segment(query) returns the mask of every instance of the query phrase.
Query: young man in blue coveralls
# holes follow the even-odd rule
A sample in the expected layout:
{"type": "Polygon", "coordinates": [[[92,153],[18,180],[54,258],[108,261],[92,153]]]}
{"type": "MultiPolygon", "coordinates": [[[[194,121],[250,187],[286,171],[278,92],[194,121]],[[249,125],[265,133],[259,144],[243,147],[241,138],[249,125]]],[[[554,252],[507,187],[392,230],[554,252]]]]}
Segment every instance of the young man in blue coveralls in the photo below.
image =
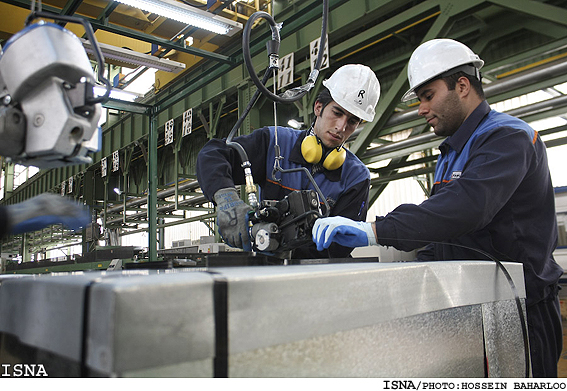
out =
{"type": "Polygon", "coordinates": [[[438,135],[447,137],[439,147],[441,154],[436,165],[435,182],[430,198],[419,205],[404,204],[372,223],[356,222],[340,217],[318,218],[313,229],[313,239],[320,251],[332,243],[355,247],[371,245],[392,246],[400,250],[409,251],[422,247],[424,243],[431,242],[417,256],[417,261],[444,260],[485,259],[480,253],[457,245],[482,250],[503,261],[514,261],[523,263],[527,297],[526,303],[532,371],[533,377],[557,377],[557,365],[562,348],[562,329],[558,295],[558,281],[564,270],[555,262],[552,254],[557,244],[557,229],[553,191],[544,144],[536,132],[522,120],[491,110],[484,97],[479,70],[485,63],[464,44],[450,39],[435,39],[420,45],[411,56],[408,66],[410,89],[403,97],[404,101],[417,97],[420,101],[419,112],[438,135]]]}
{"type": "MultiPolygon", "coordinates": [[[[288,169],[304,167],[308,169],[330,205],[330,216],[343,216],[353,220],[362,221],[366,220],[370,174],[365,165],[353,154],[344,148],[344,144],[363,120],[372,121],[380,93],[378,78],[369,67],[358,64],[348,64],[337,69],[328,80],[322,81],[325,87],[318,97],[314,105],[315,120],[309,130],[299,130],[283,127],[277,127],[277,142],[281,151],[281,168],[288,169]]],[[[241,200],[234,186],[245,182],[240,156],[221,139],[213,139],[208,142],[199,153],[197,161],[197,177],[205,196],[217,205],[217,222],[221,236],[228,245],[250,251],[251,245],[248,230],[248,212],[252,209],[241,200]]],[[[280,200],[295,190],[314,189],[304,172],[278,173],[279,182],[271,177],[274,166],[276,134],[273,126],[255,130],[251,134],[234,138],[245,150],[250,161],[254,182],[260,186],[260,195],[262,200],[280,200]]],[[[298,259],[313,258],[348,257],[353,248],[336,244],[321,252],[312,244],[293,250],[292,257],[298,259]]]]}

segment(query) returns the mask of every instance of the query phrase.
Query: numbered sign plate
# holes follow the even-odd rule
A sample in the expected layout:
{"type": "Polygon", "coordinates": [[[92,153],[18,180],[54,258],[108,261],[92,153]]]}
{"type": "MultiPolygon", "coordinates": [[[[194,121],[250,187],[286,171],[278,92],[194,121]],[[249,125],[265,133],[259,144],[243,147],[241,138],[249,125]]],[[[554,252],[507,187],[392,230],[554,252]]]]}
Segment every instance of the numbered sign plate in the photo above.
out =
{"type": "MultiPolygon", "coordinates": [[[[315,65],[318,57],[320,42],[320,38],[318,38],[310,43],[310,55],[311,71],[315,70],[315,65]]],[[[324,52],[321,65],[320,70],[324,69],[329,68],[329,62],[328,39],[328,35],[325,43],[324,52]]]]}

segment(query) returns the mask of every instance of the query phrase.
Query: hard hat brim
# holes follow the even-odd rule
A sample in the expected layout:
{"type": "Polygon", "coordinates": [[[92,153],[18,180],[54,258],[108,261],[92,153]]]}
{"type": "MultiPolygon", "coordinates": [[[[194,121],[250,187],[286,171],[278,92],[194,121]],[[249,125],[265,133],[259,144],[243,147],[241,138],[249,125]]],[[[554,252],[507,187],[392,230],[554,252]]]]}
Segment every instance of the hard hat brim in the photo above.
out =
{"type": "Polygon", "coordinates": [[[417,96],[415,92],[415,89],[411,88],[413,89],[410,89],[402,96],[401,101],[404,102],[417,98],[417,96]]]}
{"type": "MultiPolygon", "coordinates": [[[[417,95],[415,91],[419,89],[429,83],[430,83],[436,79],[445,77],[455,73],[459,71],[463,70],[463,68],[468,66],[468,64],[461,64],[445,71],[437,75],[435,75],[426,80],[422,82],[418,85],[411,88],[402,96],[401,101],[405,102],[412,99],[416,99],[417,95]]],[[[470,63],[471,67],[475,68],[478,72],[483,65],[485,61],[479,60],[470,63]]],[[[472,76],[473,76],[469,71],[463,71],[472,76]]],[[[481,73],[478,73],[479,78],[481,73]]]]}

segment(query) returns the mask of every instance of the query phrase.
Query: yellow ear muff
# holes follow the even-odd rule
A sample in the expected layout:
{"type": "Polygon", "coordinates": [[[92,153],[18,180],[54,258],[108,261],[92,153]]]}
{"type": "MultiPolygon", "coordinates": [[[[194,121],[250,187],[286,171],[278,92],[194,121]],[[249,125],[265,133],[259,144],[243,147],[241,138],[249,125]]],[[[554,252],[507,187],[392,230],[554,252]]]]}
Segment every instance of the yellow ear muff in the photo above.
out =
{"type": "Polygon", "coordinates": [[[301,145],[301,152],[305,160],[309,163],[315,164],[319,163],[322,157],[323,151],[320,140],[314,135],[309,135],[304,138],[301,145]]]}
{"type": "Polygon", "coordinates": [[[331,171],[340,168],[344,162],[346,158],[346,150],[341,146],[332,149],[327,155],[323,163],[324,168],[331,171]]]}

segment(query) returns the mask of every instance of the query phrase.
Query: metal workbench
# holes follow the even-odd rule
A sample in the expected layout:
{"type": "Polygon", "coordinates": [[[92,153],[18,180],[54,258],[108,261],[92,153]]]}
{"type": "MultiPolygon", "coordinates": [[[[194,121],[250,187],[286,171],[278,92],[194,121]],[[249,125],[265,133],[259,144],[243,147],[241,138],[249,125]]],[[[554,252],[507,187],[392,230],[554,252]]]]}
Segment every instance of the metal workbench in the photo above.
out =
{"type": "MultiPolygon", "coordinates": [[[[365,263],[154,270],[66,273],[55,275],[0,276],[0,363],[42,363],[49,376],[286,377],[520,377],[525,375],[525,348],[515,296],[508,281],[495,263],[478,261],[416,263],[365,263]]],[[[525,295],[522,264],[505,263],[523,305],[525,295]]]]}

